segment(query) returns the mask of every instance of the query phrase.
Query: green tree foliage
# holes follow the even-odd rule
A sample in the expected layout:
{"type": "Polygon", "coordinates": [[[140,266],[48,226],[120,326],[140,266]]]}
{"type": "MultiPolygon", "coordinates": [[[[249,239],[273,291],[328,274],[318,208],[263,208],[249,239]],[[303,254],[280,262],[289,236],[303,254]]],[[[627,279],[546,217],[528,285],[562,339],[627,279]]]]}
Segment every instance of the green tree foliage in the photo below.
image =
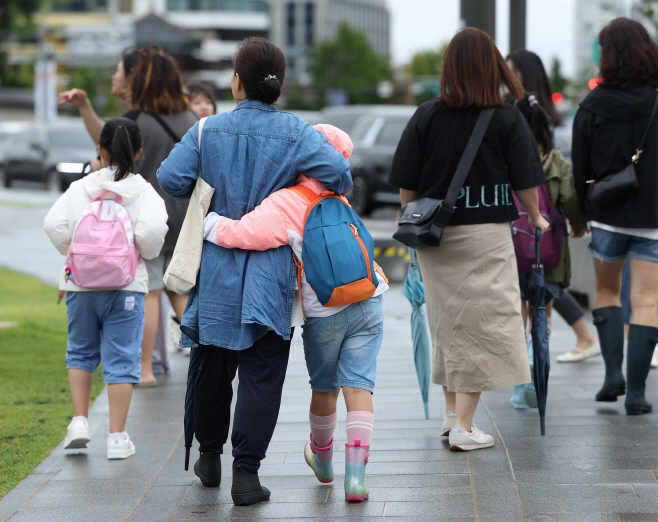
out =
{"type": "Polygon", "coordinates": [[[349,103],[356,104],[380,103],[381,99],[377,95],[377,83],[390,78],[391,68],[388,58],[380,55],[373,49],[362,34],[346,24],[341,24],[335,39],[318,42],[310,51],[311,62],[310,69],[313,84],[323,101],[330,90],[341,90],[346,92],[349,98],[349,103]]]}
{"type": "Polygon", "coordinates": [[[19,29],[31,24],[32,15],[41,7],[41,0],[0,0],[0,31],[7,31],[11,29],[19,29]]]}
{"type": "Polygon", "coordinates": [[[658,31],[658,0],[639,0],[634,3],[634,8],[648,21],[654,26],[654,30],[658,31]]]}
{"type": "Polygon", "coordinates": [[[33,76],[33,64],[25,64],[18,66],[11,66],[8,62],[7,54],[2,47],[2,42],[6,42],[10,40],[10,35],[29,29],[34,29],[32,18],[33,14],[41,7],[41,0],[0,0],[0,81],[2,86],[28,87],[32,87],[34,79],[33,76]]]}
{"type": "Polygon", "coordinates": [[[563,93],[569,82],[561,73],[561,65],[560,61],[555,57],[552,62],[550,77],[551,86],[554,92],[558,92],[563,93]]]}
{"type": "Polygon", "coordinates": [[[415,103],[420,104],[438,96],[440,75],[442,71],[444,54],[448,44],[445,43],[435,49],[431,49],[418,52],[413,56],[407,68],[408,73],[411,79],[414,89],[422,88],[422,92],[418,92],[415,96],[415,103]]]}
{"type": "Polygon", "coordinates": [[[440,76],[442,70],[444,54],[448,44],[446,43],[436,49],[421,51],[415,54],[414,55],[408,67],[408,71],[411,76],[440,76]]]}

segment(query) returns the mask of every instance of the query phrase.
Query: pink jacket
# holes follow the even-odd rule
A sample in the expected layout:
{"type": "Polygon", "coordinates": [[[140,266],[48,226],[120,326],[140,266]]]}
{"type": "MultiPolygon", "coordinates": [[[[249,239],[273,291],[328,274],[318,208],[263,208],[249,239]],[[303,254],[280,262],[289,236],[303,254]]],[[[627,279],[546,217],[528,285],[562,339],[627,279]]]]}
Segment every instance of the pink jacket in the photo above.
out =
{"type": "MultiPolygon", "coordinates": [[[[222,247],[261,251],[289,245],[297,257],[303,262],[302,255],[304,218],[308,205],[303,198],[291,190],[283,189],[272,194],[251,212],[243,216],[241,220],[234,220],[211,213],[204,220],[204,238],[222,247]]],[[[332,315],[349,306],[323,307],[317,299],[315,293],[306,280],[302,278],[302,299],[305,317],[324,317],[332,315]]],[[[323,132],[335,149],[348,159],[353,149],[352,141],[346,133],[331,125],[321,124],[313,127],[318,131],[323,132]]],[[[297,183],[306,186],[318,194],[327,190],[319,181],[298,174],[297,183]]],[[[379,284],[375,296],[379,295],[388,289],[386,279],[380,268],[376,265],[379,284]]]]}

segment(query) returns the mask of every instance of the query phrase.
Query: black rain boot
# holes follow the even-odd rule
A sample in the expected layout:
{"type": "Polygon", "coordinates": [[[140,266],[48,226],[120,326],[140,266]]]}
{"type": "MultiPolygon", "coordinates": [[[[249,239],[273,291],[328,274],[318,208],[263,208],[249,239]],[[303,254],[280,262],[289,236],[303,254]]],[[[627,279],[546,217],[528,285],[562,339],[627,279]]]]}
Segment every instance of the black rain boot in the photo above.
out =
{"type": "Polygon", "coordinates": [[[650,365],[655,346],[658,341],[658,328],[647,326],[631,324],[629,328],[627,356],[627,375],[628,389],[625,402],[625,406],[627,415],[638,415],[652,412],[652,405],[645,398],[645,388],[646,380],[650,370],[650,365]]]}
{"type": "Polygon", "coordinates": [[[602,387],[596,395],[596,401],[607,402],[616,402],[618,396],[625,394],[626,386],[622,370],[624,335],[624,317],[622,308],[615,306],[596,308],[592,311],[594,323],[597,329],[601,348],[601,352],[605,365],[605,379],[602,387]]]}
{"type": "Polygon", "coordinates": [[[235,506],[245,506],[257,503],[262,501],[269,500],[270,496],[270,491],[266,488],[260,485],[259,477],[257,473],[253,473],[242,467],[233,467],[233,481],[231,491],[232,500],[235,506]]]}
{"type": "Polygon", "coordinates": [[[221,455],[217,453],[207,452],[201,452],[200,457],[194,465],[194,471],[196,476],[200,478],[201,482],[204,487],[218,487],[221,482],[221,455]]]}

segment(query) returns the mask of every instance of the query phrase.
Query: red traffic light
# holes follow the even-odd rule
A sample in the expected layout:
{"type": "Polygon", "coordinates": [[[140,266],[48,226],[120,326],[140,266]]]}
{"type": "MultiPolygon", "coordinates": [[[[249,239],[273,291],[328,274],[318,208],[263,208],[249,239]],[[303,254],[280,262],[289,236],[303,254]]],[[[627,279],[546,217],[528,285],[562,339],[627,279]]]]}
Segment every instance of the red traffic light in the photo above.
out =
{"type": "Polygon", "coordinates": [[[588,82],[588,86],[591,91],[601,83],[601,79],[599,78],[591,78],[588,82]]]}
{"type": "Polygon", "coordinates": [[[551,98],[554,104],[560,104],[564,99],[564,98],[563,94],[559,92],[556,92],[551,95],[551,98]]]}

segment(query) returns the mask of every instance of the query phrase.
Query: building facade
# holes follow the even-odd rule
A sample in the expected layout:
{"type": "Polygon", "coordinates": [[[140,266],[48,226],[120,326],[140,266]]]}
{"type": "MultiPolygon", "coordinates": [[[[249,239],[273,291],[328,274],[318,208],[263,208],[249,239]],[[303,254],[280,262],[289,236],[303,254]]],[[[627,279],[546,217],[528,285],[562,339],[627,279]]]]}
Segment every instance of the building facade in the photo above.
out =
{"type": "Polygon", "coordinates": [[[319,41],[334,38],[341,24],[346,23],[364,34],[372,47],[380,54],[388,57],[390,50],[390,16],[384,0],[269,0],[270,22],[269,36],[272,41],[284,50],[288,65],[288,74],[296,77],[303,83],[308,82],[308,58],[311,47],[319,41]]]}

